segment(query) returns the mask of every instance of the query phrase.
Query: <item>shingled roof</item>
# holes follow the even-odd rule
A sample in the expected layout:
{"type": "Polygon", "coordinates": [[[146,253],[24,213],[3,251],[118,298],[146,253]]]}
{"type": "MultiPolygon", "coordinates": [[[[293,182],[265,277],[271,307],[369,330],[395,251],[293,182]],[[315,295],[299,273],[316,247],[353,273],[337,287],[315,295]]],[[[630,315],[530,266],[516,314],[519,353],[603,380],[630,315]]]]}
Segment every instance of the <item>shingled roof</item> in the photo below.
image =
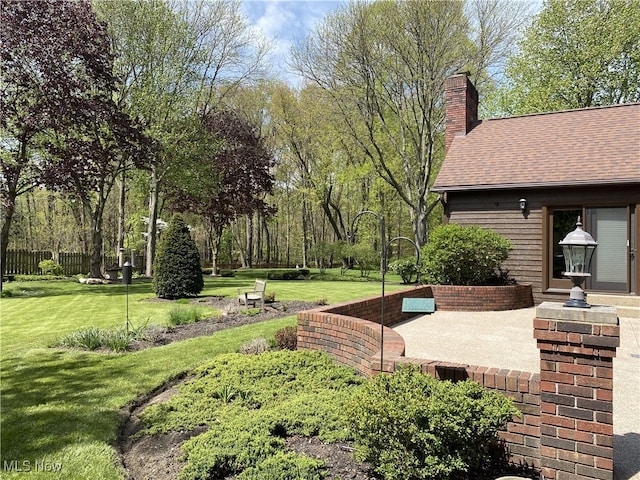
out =
{"type": "Polygon", "coordinates": [[[466,134],[456,133],[432,190],[441,192],[449,191],[560,186],[621,184],[640,183],[640,103],[538,114],[481,121],[466,134]]]}

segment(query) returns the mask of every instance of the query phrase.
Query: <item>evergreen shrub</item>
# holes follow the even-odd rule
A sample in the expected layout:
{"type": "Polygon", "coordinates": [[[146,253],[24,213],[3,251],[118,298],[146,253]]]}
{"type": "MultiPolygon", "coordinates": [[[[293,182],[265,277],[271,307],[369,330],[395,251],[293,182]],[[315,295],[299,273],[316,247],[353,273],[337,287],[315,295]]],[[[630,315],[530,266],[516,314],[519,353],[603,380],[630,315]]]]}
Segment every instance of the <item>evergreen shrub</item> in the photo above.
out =
{"type": "Polygon", "coordinates": [[[201,292],[204,286],[199,254],[195,242],[192,238],[182,215],[177,214],[172,219],[160,240],[154,263],[154,274],[153,283],[156,294],[158,298],[174,299],[195,296],[201,292]]]}
{"type": "Polygon", "coordinates": [[[371,463],[385,480],[402,480],[467,478],[468,473],[478,474],[494,467],[497,460],[499,440],[497,433],[517,412],[511,400],[497,392],[486,390],[477,383],[468,380],[456,383],[437,380],[420,372],[416,366],[406,366],[392,374],[382,374],[362,385],[345,407],[345,416],[355,440],[356,458],[371,463]]]}
{"type": "Polygon", "coordinates": [[[308,276],[310,272],[309,269],[292,269],[290,270],[269,270],[266,274],[266,278],[272,280],[297,280],[308,276]]]}
{"type": "Polygon", "coordinates": [[[441,285],[481,285],[496,284],[496,276],[502,262],[506,260],[512,247],[509,241],[496,232],[476,226],[466,226],[454,224],[447,224],[435,228],[430,235],[429,243],[422,249],[421,256],[422,269],[421,280],[425,283],[441,285]]]}
{"type": "Polygon", "coordinates": [[[258,355],[225,354],[217,356],[213,361],[196,369],[193,379],[183,385],[179,394],[167,401],[150,406],[142,414],[146,429],[141,433],[147,435],[177,431],[192,431],[206,425],[206,431],[187,440],[182,449],[185,465],[178,477],[182,480],[205,480],[214,478],[273,479],[314,479],[322,475],[321,462],[312,462],[307,458],[286,452],[285,436],[316,436],[324,442],[346,441],[349,435],[342,420],[343,407],[354,391],[364,380],[353,369],[338,365],[324,352],[268,351],[258,355]]]}

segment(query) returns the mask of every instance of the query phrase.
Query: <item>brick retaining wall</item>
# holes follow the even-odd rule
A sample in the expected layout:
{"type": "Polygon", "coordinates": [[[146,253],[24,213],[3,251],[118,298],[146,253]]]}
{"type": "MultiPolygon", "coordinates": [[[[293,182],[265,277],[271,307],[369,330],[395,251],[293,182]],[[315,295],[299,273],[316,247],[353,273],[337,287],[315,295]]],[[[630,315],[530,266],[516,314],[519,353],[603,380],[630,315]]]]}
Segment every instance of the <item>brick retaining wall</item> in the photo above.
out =
{"type": "MultiPolygon", "coordinates": [[[[531,466],[541,471],[543,479],[564,480],[587,478],[609,480],[613,479],[612,360],[619,342],[618,324],[602,326],[569,321],[557,322],[539,318],[534,319],[535,334],[541,354],[541,373],[535,373],[405,357],[404,339],[389,327],[414,316],[401,313],[402,298],[431,297],[431,287],[423,286],[385,295],[384,371],[391,372],[406,363],[419,365],[421,371],[439,379],[456,381],[470,379],[513,398],[522,415],[511,420],[501,435],[513,463],[531,466]]],[[[366,376],[380,372],[380,296],[298,313],[298,349],[324,350],[342,364],[350,366],[366,376]]],[[[551,311],[540,306],[539,312],[551,311]]]]}
{"type": "Polygon", "coordinates": [[[512,310],[530,307],[534,305],[531,285],[521,285],[497,286],[468,286],[446,285],[435,285],[431,286],[437,309],[455,311],[493,311],[512,310]]]}

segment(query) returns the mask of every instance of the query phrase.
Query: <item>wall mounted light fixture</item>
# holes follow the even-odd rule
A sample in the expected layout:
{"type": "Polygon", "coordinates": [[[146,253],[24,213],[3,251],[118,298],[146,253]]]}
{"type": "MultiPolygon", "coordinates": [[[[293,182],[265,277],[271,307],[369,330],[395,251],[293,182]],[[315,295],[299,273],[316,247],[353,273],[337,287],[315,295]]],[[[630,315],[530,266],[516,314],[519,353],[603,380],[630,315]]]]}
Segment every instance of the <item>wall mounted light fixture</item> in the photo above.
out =
{"type": "Polygon", "coordinates": [[[525,198],[521,198],[519,201],[519,206],[522,213],[523,213],[526,211],[527,205],[527,201],[525,198]]]}

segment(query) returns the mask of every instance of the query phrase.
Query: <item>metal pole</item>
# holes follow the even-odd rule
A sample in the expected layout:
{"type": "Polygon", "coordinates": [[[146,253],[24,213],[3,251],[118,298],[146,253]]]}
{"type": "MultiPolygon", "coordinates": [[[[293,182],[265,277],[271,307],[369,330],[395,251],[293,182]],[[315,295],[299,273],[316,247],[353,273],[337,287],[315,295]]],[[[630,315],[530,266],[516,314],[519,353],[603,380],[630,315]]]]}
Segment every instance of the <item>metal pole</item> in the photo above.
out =
{"type": "Polygon", "coordinates": [[[129,288],[128,285],[128,281],[126,284],[126,329],[127,337],[129,334],[129,327],[128,302],[128,292],[129,288]]]}
{"type": "Polygon", "coordinates": [[[365,214],[369,214],[375,216],[380,223],[381,258],[381,273],[382,277],[381,298],[381,305],[380,322],[381,330],[380,353],[380,372],[383,372],[384,360],[384,327],[385,299],[385,277],[387,258],[387,251],[385,239],[386,234],[384,217],[383,216],[372,211],[361,211],[353,218],[351,231],[352,233],[352,241],[355,242],[355,231],[354,226],[359,217],[365,214]]]}
{"type": "MultiPolygon", "coordinates": [[[[393,241],[403,239],[408,241],[413,244],[416,251],[417,263],[419,263],[419,249],[416,243],[407,237],[395,237],[385,244],[383,242],[382,254],[382,289],[381,312],[381,356],[380,371],[383,372],[383,366],[384,324],[384,308],[385,286],[385,279],[387,255],[388,248],[393,241]]],[[[381,236],[383,241],[384,242],[385,233],[384,226],[384,218],[380,216],[381,226],[381,236]]]]}
{"type": "Polygon", "coordinates": [[[379,216],[381,229],[381,261],[382,283],[381,312],[381,345],[380,350],[381,354],[380,365],[380,372],[383,373],[384,357],[384,335],[385,291],[385,278],[387,258],[387,250],[385,240],[385,224],[383,216],[379,216]]]}

